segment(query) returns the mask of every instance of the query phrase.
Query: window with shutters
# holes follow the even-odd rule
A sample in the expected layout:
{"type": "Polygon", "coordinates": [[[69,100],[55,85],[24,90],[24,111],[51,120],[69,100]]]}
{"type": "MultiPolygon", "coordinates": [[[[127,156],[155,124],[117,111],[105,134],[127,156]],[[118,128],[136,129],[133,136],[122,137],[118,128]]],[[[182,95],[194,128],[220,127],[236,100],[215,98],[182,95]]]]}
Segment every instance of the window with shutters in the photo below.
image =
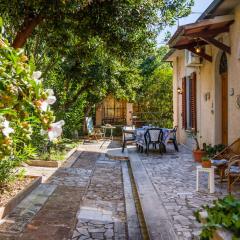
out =
{"type": "Polygon", "coordinates": [[[196,110],[197,112],[196,105],[196,73],[192,73],[191,76],[190,76],[183,78],[182,95],[182,116],[183,128],[186,129],[193,129],[197,130],[197,115],[196,110]]]}

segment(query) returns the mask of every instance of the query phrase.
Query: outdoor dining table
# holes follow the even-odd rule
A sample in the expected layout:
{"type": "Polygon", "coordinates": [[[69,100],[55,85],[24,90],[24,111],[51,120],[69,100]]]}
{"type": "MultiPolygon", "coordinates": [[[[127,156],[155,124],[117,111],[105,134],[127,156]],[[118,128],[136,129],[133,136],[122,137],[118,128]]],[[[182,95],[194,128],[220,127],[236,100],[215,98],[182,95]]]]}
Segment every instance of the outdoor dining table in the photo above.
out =
{"type": "MultiPolygon", "coordinates": [[[[145,144],[145,134],[148,129],[152,128],[154,127],[148,126],[143,126],[145,127],[135,129],[135,135],[136,143],[141,146],[144,146],[145,144]]],[[[163,132],[163,142],[165,146],[168,142],[171,136],[172,130],[172,129],[165,128],[161,128],[163,132]]]]}
{"type": "Polygon", "coordinates": [[[108,125],[101,126],[101,127],[103,130],[104,135],[103,138],[106,139],[106,135],[107,129],[110,129],[110,134],[109,139],[113,140],[113,130],[117,128],[116,127],[108,124],[108,125]]]}

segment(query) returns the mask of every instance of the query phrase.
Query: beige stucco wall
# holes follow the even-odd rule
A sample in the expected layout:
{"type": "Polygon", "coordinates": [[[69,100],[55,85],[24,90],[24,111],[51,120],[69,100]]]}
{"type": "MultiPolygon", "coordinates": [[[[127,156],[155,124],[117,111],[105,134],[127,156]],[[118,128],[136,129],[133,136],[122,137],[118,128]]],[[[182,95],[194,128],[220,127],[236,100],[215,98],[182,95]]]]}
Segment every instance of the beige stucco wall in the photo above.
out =
{"type": "Polygon", "coordinates": [[[96,126],[101,126],[102,124],[102,107],[100,104],[96,109],[96,126]]]}
{"type": "MultiPolygon", "coordinates": [[[[103,115],[103,106],[107,105],[108,100],[109,101],[113,101],[114,98],[111,96],[109,96],[105,98],[102,103],[97,106],[96,111],[96,126],[100,126],[102,125],[103,115]]],[[[130,103],[124,101],[124,104],[126,104],[126,124],[128,125],[132,125],[132,119],[133,105],[134,104],[130,103]]]]}
{"type": "Polygon", "coordinates": [[[127,125],[132,125],[132,119],[133,105],[132,103],[126,103],[126,121],[127,125]]]}
{"type": "MultiPolygon", "coordinates": [[[[173,69],[174,73],[173,78],[173,94],[174,124],[179,126],[178,138],[180,142],[191,146],[191,142],[187,137],[186,131],[182,127],[182,118],[181,114],[182,110],[182,102],[181,95],[177,94],[177,88],[182,86],[182,78],[185,76],[189,76],[194,70],[197,74],[197,124],[201,143],[204,142],[214,144],[221,142],[221,118],[220,106],[221,102],[220,96],[221,92],[221,82],[219,78],[219,62],[222,51],[215,47],[208,45],[206,49],[207,53],[213,57],[213,63],[203,60],[203,65],[200,67],[185,67],[185,60],[184,51],[176,51],[172,57],[173,63],[173,69]],[[206,93],[210,93],[210,99],[206,101],[204,97],[206,93]]],[[[228,139],[229,144],[235,139],[240,136],[240,126],[239,122],[240,118],[240,110],[236,106],[236,96],[240,94],[240,16],[240,4],[235,10],[234,14],[235,16],[235,22],[231,25],[230,32],[218,36],[217,39],[230,46],[232,53],[227,55],[228,59],[228,139]],[[230,96],[231,89],[234,89],[234,95],[230,96]]]]}

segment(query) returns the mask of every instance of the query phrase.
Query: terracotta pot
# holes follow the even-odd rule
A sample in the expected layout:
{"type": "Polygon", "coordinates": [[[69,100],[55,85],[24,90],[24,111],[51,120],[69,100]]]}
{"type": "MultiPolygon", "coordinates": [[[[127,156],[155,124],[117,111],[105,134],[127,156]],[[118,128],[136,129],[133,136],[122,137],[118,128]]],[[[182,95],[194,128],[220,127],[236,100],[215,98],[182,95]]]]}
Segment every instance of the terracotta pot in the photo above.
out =
{"type": "Polygon", "coordinates": [[[205,161],[207,160],[203,161],[202,162],[202,167],[205,168],[211,168],[211,161],[209,160],[205,161]]]}
{"type": "Polygon", "coordinates": [[[205,151],[199,150],[193,150],[193,156],[195,161],[197,162],[201,162],[202,157],[205,155],[205,151]]]}

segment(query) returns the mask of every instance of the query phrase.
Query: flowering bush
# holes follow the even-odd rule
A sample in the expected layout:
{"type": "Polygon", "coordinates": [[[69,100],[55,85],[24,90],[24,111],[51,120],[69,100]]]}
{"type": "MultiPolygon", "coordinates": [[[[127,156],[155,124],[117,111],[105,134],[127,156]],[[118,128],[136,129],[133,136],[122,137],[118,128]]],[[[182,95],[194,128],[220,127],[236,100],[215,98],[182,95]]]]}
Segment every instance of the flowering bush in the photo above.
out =
{"type": "Polygon", "coordinates": [[[34,64],[30,61],[28,61],[28,57],[24,54],[23,50],[16,50],[12,48],[2,36],[0,36],[0,187],[14,174],[14,168],[27,158],[34,152],[31,146],[32,128],[35,126],[41,126],[42,132],[48,134],[50,140],[55,140],[62,132],[61,126],[62,127],[64,122],[53,123],[55,119],[53,113],[50,109],[49,105],[53,104],[56,100],[52,90],[50,89],[44,91],[41,79],[41,72],[37,71],[34,71],[34,64]]]}

